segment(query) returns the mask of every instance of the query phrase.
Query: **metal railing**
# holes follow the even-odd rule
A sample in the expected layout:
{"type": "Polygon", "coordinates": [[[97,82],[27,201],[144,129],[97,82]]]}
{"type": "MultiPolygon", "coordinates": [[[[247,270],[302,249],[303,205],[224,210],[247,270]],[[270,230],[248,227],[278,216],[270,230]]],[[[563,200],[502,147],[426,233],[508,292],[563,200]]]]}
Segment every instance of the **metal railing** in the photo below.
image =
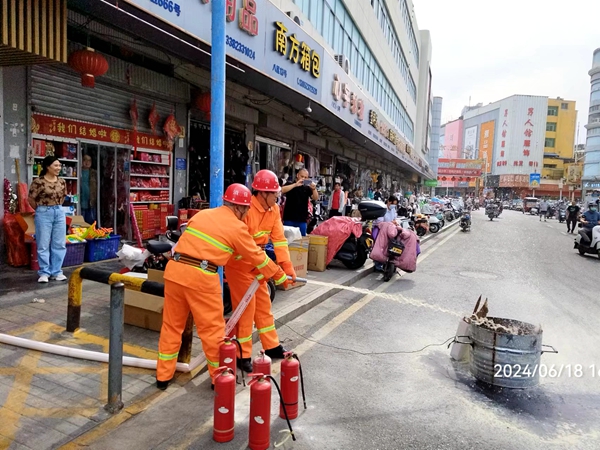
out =
{"type": "MultiPolygon", "coordinates": [[[[83,267],[75,270],[71,275],[69,279],[68,292],[68,298],[67,321],[66,331],[73,332],[80,328],[80,324],[82,300],[82,283],[84,279],[106,284],[112,285],[116,283],[122,283],[124,288],[157,296],[164,297],[164,284],[150,281],[141,278],[133,277],[89,267],[83,267]]],[[[192,341],[193,335],[193,321],[190,313],[182,338],[182,345],[178,357],[178,362],[189,364],[191,360],[192,341]]]]}

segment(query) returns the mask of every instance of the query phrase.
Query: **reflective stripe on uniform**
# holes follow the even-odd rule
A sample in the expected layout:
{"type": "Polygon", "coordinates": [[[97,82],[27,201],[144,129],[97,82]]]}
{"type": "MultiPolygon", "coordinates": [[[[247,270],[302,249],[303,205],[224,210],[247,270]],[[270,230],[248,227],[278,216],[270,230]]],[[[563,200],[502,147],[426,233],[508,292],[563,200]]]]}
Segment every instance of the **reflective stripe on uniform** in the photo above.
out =
{"type": "Polygon", "coordinates": [[[188,226],[185,231],[185,232],[190,234],[210,244],[219,249],[231,254],[233,254],[233,249],[204,233],[198,230],[191,228],[188,226]]]}
{"type": "Polygon", "coordinates": [[[255,277],[257,278],[255,279],[260,280],[264,279],[264,275],[260,274],[255,277]]]}
{"type": "Polygon", "coordinates": [[[276,280],[275,279],[275,284],[278,285],[282,284],[287,278],[287,275],[283,275],[280,279],[276,280]]]}
{"type": "Polygon", "coordinates": [[[207,358],[206,360],[208,365],[212,367],[217,368],[219,367],[219,363],[218,362],[214,362],[210,360],[207,358]]]}
{"type": "Polygon", "coordinates": [[[270,259],[267,255],[264,261],[264,262],[257,266],[256,266],[259,270],[263,268],[268,265],[270,259]]]}
{"type": "Polygon", "coordinates": [[[275,241],[277,242],[273,242],[273,246],[276,247],[286,247],[288,246],[288,242],[286,241],[275,241]]]}
{"type": "Polygon", "coordinates": [[[173,354],[163,354],[159,352],[158,355],[158,359],[161,360],[165,361],[172,360],[178,357],[178,353],[180,352],[177,352],[173,354]]]}
{"type": "Polygon", "coordinates": [[[252,335],[250,335],[250,336],[242,338],[239,338],[237,339],[240,344],[247,342],[252,340],[252,335]]]}
{"type": "Polygon", "coordinates": [[[259,334],[262,334],[275,330],[275,325],[270,325],[272,326],[265,327],[257,330],[259,334]]]}
{"type": "Polygon", "coordinates": [[[192,266],[197,269],[203,273],[207,275],[219,275],[219,273],[218,272],[214,272],[208,271],[204,269],[200,268],[202,267],[192,266]]]}
{"type": "Polygon", "coordinates": [[[233,258],[236,260],[240,260],[242,259],[242,255],[238,255],[233,258]]]}
{"type": "Polygon", "coordinates": [[[265,235],[270,235],[271,233],[271,231],[267,230],[262,230],[264,231],[260,231],[253,235],[253,238],[256,238],[261,237],[265,235]]]}

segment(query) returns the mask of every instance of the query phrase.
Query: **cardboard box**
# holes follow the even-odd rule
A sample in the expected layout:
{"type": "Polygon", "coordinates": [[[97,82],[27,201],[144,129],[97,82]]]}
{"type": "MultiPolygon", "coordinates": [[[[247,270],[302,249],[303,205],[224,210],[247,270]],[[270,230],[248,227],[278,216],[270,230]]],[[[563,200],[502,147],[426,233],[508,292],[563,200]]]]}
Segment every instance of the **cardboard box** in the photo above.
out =
{"type": "Polygon", "coordinates": [[[327,252],[328,237],[324,236],[312,235],[309,238],[308,266],[308,270],[321,272],[326,270],[327,252]]]}
{"type": "Polygon", "coordinates": [[[147,280],[164,284],[164,271],[157,270],[153,269],[148,269],[147,274],[147,280]]]}
{"type": "MultiPolygon", "coordinates": [[[[31,236],[35,234],[35,230],[34,213],[22,213],[17,216],[19,217],[17,220],[26,234],[31,236]]],[[[67,226],[78,225],[82,227],[88,227],[91,225],[86,223],[83,217],[84,216],[75,215],[71,216],[67,216],[67,226]]]]}
{"type": "MultiPolygon", "coordinates": [[[[308,265],[309,237],[305,237],[288,245],[290,255],[290,259],[294,267],[297,277],[304,278],[307,276],[308,265]]],[[[288,290],[303,286],[304,286],[304,283],[298,283],[294,285],[289,285],[286,289],[282,286],[276,287],[280,290],[288,290]]]]}
{"type": "Polygon", "coordinates": [[[164,303],[164,298],[136,291],[125,289],[124,302],[124,323],[160,332],[162,325],[162,314],[164,303]]]}

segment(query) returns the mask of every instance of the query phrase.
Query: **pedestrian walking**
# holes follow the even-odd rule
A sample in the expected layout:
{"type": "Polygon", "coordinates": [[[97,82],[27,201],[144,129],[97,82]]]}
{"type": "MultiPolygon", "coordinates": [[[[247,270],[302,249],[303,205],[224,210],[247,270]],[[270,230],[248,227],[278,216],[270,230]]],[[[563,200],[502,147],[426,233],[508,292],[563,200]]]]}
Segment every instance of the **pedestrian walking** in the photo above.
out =
{"type": "Polygon", "coordinates": [[[29,190],[28,202],[35,211],[34,221],[38,260],[39,264],[38,283],[48,283],[49,279],[63,281],[67,279],[62,270],[62,266],[66,253],[66,220],[65,213],[62,207],[66,194],[66,182],[59,176],[62,166],[58,158],[54,156],[46,156],[42,162],[42,170],[39,176],[33,180],[29,190]]]}
{"type": "Polygon", "coordinates": [[[544,199],[540,202],[539,209],[539,220],[541,221],[543,216],[545,223],[546,221],[547,215],[549,207],[549,206],[548,202],[544,199]]]}
{"type": "Polygon", "coordinates": [[[242,184],[231,184],[223,195],[224,206],[202,210],[189,220],[188,225],[178,242],[173,260],[167,265],[164,275],[164,298],[163,321],[159,340],[156,379],[158,389],[166,389],[174,375],[183,332],[191,311],[206,359],[209,373],[213,381],[219,366],[219,346],[225,334],[222,291],[218,268],[224,266],[233,258],[240,257],[253,268],[252,272],[262,284],[272,277],[276,284],[287,285],[287,275],[256,244],[243,221],[250,209],[252,193],[242,184]]]}
{"type": "Polygon", "coordinates": [[[567,208],[567,217],[566,221],[567,225],[567,232],[573,234],[575,229],[576,224],[580,213],[580,208],[574,200],[573,200],[567,208]]]}

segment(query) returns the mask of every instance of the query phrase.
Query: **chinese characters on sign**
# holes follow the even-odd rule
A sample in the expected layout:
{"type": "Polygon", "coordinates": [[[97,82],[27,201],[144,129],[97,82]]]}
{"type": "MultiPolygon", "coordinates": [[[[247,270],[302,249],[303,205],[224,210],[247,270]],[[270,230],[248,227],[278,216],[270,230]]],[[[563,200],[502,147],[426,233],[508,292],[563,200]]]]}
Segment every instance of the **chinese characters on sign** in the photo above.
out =
{"type": "Polygon", "coordinates": [[[304,71],[309,72],[315,78],[320,78],[320,56],[315,50],[311,49],[309,45],[304,42],[299,41],[295,34],[287,35],[287,29],[282,22],[277,21],[275,24],[274,50],[278,52],[289,60],[295,64],[299,64],[304,71]]]}
{"type": "MultiPolygon", "coordinates": [[[[105,142],[110,142],[114,144],[133,145],[133,137],[134,135],[132,131],[67,119],[34,114],[31,119],[31,133],[38,134],[69,138],[85,138],[105,142]]],[[[138,147],[142,147],[150,149],[164,150],[168,149],[167,143],[167,139],[144,133],[136,133],[136,143],[138,147]]]]}
{"type": "MultiPolygon", "coordinates": [[[[534,107],[527,107],[527,114],[528,118],[524,125],[525,129],[524,134],[525,138],[523,142],[523,156],[529,158],[530,156],[531,138],[533,134],[533,129],[534,125],[531,119],[534,113],[534,107]]],[[[523,165],[523,161],[515,161],[515,165],[521,166],[523,165]]],[[[534,166],[534,162],[529,160],[529,166],[532,167],[534,166]]]]}
{"type": "Polygon", "coordinates": [[[358,97],[355,93],[350,91],[349,83],[341,83],[338,75],[334,73],[334,80],[332,86],[332,95],[336,103],[341,99],[343,108],[349,108],[350,113],[357,116],[358,120],[363,121],[364,117],[364,101],[358,97]]]}
{"type": "MultiPolygon", "coordinates": [[[[257,11],[256,0],[242,0],[242,6],[238,12],[238,25],[240,29],[252,36],[257,36],[259,31],[259,23],[256,14],[257,11]]],[[[226,4],[226,19],[229,23],[235,21],[236,5],[236,0],[225,0],[226,4]]],[[[200,0],[204,4],[208,4],[211,0],[200,0]]],[[[165,3],[169,3],[166,0],[165,3]]],[[[162,2],[162,0],[157,1],[162,2]]]]}
{"type": "MultiPolygon", "coordinates": [[[[508,131],[508,121],[509,111],[508,109],[504,109],[502,129],[502,135],[501,133],[502,138],[500,146],[502,149],[506,148],[507,137],[508,131]]],[[[501,161],[497,161],[497,166],[506,166],[508,162],[505,160],[501,161]]],[[[501,150],[500,155],[501,159],[505,157],[505,151],[501,150]]]]}

